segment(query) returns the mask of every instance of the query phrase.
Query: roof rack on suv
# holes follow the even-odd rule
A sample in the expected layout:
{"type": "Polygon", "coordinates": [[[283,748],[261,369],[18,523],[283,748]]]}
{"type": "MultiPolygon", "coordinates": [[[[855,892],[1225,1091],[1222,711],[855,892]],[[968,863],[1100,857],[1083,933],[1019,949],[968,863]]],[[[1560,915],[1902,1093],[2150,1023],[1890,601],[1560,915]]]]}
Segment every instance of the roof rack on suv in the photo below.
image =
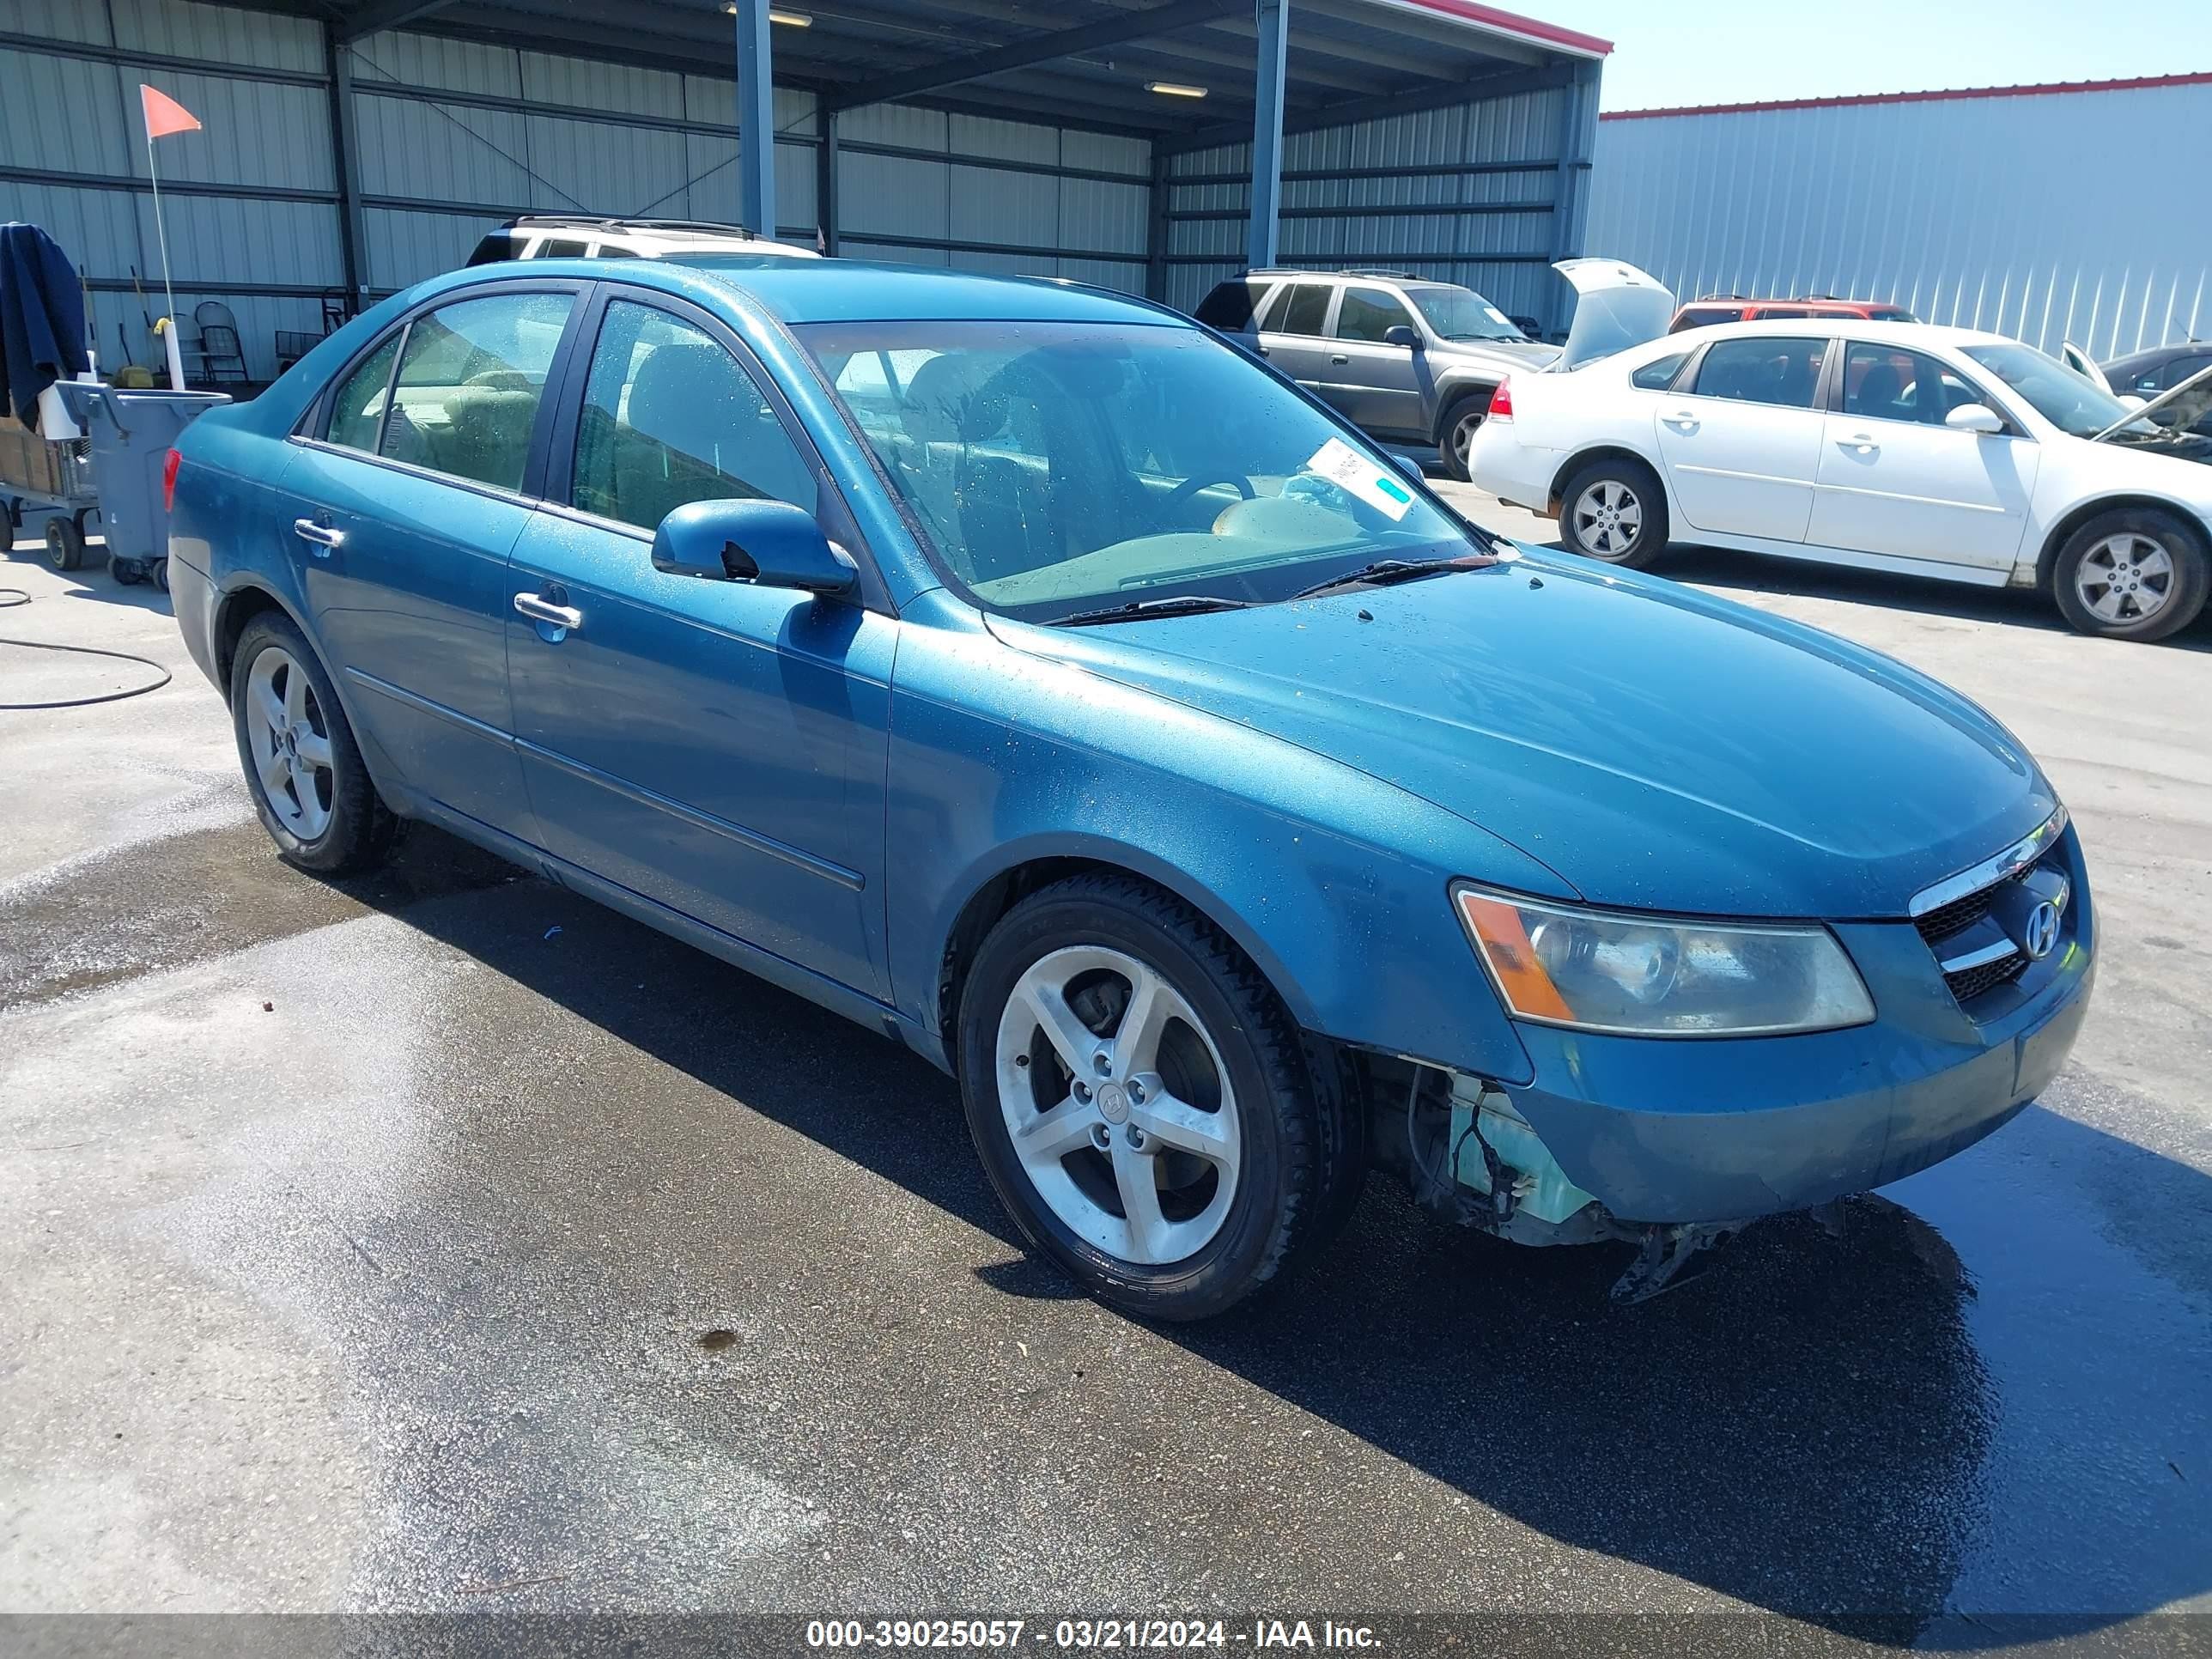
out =
{"type": "Polygon", "coordinates": [[[757,240],[757,234],[750,228],[722,222],[678,219],[627,218],[616,216],[534,214],[519,216],[507,221],[504,228],[564,226],[659,231],[695,231],[743,240],[757,240]]]}

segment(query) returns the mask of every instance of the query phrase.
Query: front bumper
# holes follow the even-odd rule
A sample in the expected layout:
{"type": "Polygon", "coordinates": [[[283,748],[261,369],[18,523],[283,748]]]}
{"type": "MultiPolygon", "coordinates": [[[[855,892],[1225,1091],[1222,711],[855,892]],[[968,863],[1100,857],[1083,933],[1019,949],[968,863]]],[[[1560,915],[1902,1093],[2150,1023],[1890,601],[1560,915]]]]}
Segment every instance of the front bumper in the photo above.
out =
{"type": "Polygon", "coordinates": [[[1535,1066],[1530,1084],[1499,1085],[1570,1178],[1625,1223],[1729,1222],[1806,1207],[1893,1182],[1953,1155],[2003,1125],[2049,1083],[2063,1064],[2085,1018],[2094,975],[2094,919],[2077,843],[2070,829],[2059,848],[2075,891],[2057,947],[2012,986],[1976,1004],[1977,1019],[1950,995],[1927,945],[1910,923],[1856,923],[1836,927],[1876,1000],[1877,1019],[1856,1029],[1793,1036],[1712,1040],[1626,1038],[1524,1025],[1520,1031],[1535,1066]]]}

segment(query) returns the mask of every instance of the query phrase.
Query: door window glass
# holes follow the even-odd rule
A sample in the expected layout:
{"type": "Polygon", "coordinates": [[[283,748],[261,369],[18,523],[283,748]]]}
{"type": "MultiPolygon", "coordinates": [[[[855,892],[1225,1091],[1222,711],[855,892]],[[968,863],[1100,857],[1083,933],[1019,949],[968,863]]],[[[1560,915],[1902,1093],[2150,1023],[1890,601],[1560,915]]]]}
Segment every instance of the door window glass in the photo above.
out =
{"type": "Polygon", "coordinates": [[[539,244],[535,257],[546,258],[580,258],[585,256],[588,244],[580,240],[548,239],[539,244]]]}
{"type": "Polygon", "coordinates": [[[1759,336],[1723,339],[1711,345],[1698,369],[1694,390],[1698,396],[1810,410],[1814,404],[1829,342],[1825,339],[1759,336]]]}
{"type": "Polygon", "coordinates": [[[1287,286],[1287,298],[1270,307],[1269,329],[1294,335],[1320,336],[1323,331],[1331,290],[1326,284],[1297,283],[1287,286]]]}
{"type": "Polygon", "coordinates": [[[334,397],[327,433],[328,442],[372,453],[375,451],[385,410],[392,368],[401,341],[397,331],[350,374],[334,397]]]}
{"type": "Polygon", "coordinates": [[[1844,366],[1844,413],[1862,418],[1942,424],[1953,409],[1983,399],[1958,374],[1924,355],[1870,342],[1850,345],[1844,366]]]}
{"type": "Polygon", "coordinates": [[[508,490],[520,489],[544,382],[572,306],[572,295],[556,293],[504,293],[451,304],[416,318],[409,329],[379,453],[393,459],[508,490]]]}
{"type": "Polygon", "coordinates": [[[1402,303],[1386,291],[1378,289],[1353,287],[1346,289],[1340,306],[1334,332],[1340,339],[1382,343],[1389,329],[1394,326],[1413,326],[1413,319],[1402,303]]]}
{"type": "Polygon", "coordinates": [[[782,500],[814,513],[817,506],[814,477],[756,380],[722,345],[705,332],[657,308],[618,299],[608,304],[592,358],[579,424],[571,504],[592,514],[652,531],[674,508],[702,499],[782,500]]]}

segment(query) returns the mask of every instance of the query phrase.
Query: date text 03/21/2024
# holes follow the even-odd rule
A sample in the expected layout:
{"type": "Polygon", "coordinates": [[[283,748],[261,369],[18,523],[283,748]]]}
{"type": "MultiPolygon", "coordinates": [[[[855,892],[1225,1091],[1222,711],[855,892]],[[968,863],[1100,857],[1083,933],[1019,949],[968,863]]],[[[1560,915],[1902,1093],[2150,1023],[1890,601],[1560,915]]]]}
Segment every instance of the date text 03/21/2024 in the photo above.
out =
{"type": "Polygon", "coordinates": [[[1370,1651],[1379,1650],[1382,1638],[1369,1626],[1322,1620],[1255,1618],[1236,1625],[1222,1619],[1129,1619],[1074,1620],[974,1619],[819,1620],[809,1621],[805,1636],[808,1648],[821,1650],[875,1649],[1012,1650],[1027,1641],[1062,1650],[1096,1651],[1218,1650],[1235,1645],[1255,1650],[1370,1651]]]}

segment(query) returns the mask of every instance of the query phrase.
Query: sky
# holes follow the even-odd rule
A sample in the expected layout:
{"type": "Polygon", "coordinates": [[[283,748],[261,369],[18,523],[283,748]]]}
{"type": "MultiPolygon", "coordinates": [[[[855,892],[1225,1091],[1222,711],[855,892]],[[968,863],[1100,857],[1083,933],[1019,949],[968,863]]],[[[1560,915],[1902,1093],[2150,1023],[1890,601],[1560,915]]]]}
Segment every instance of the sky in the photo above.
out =
{"type": "Polygon", "coordinates": [[[1613,40],[1617,49],[1605,65],[1601,106],[1612,110],[2212,71],[2212,0],[1702,0],[1685,7],[1649,0],[1505,0],[1513,10],[1613,40]]]}

